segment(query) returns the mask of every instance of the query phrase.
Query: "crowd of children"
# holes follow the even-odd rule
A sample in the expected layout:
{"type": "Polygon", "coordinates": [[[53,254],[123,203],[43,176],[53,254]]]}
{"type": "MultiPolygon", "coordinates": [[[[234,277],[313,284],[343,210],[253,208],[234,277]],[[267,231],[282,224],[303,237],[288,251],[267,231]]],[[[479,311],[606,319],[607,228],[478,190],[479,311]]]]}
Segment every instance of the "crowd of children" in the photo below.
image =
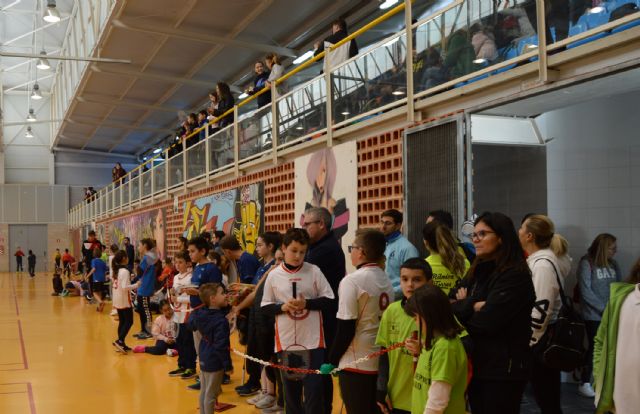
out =
{"type": "MultiPolygon", "coordinates": [[[[565,240],[553,232],[553,224],[546,216],[528,215],[517,232],[510,218],[500,213],[486,213],[476,218],[471,247],[458,241],[446,212],[430,212],[422,233],[428,258],[417,258],[417,249],[399,233],[403,215],[396,211],[383,213],[381,230],[359,229],[348,251],[354,271],[344,275],[344,252],[333,249],[330,215],[323,209],[314,209],[305,216],[305,228],[290,228],[285,234],[266,232],[257,238],[255,256],[242,250],[235,237],[216,234],[216,246],[204,235],[182,241],[181,249],[161,264],[152,239],[142,239],[137,246],[140,259],[131,266],[131,253],[114,245],[106,259],[101,248],[95,247],[83,281],[68,280],[66,291],[93,299],[101,312],[108,294],[118,318],[117,338],[112,342],[116,351],[178,356],[176,368],[167,375],[198,381],[189,387],[200,390],[200,413],[212,413],[225,406],[217,400],[232,368],[230,333],[237,330],[246,354],[269,366],[246,360],[247,380],[234,391],[264,413],[323,414],[330,412],[333,394],[326,381],[330,374],[337,375],[342,403],[348,413],[451,414],[518,413],[526,384],[531,383],[536,401],[544,412],[559,412],[559,370],[547,365],[537,352],[557,321],[560,303],[558,283],[562,284],[570,267],[565,240]],[[155,345],[129,347],[126,342],[133,323],[133,307],[139,312],[141,331],[133,336],[139,339],[155,339],[155,345]],[[389,267],[389,257],[402,257],[402,263],[389,267]],[[151,322],[155,303],[160,314],[151,322]],[[111,278],[111,294],[104,284],[111,278]]],[[[618,317],[606,314],[607,327],[595,332],[596,384],[601,383],[599,405],[609,409],[614,405],[617,376],[601,368],[603,358],[602,344],[616,339],[609,319],[618,317]]],[[[612,281],[619,280],[619,269],[612,258],[616,251],[605,236],[602,247],[591,247],[612,281]]],[[[65,252],[56,262],[57,276],[74,260],[65,252]]],[[[633,290],[616,287],[614,291],[635,299],[633,290]]],[[[602,265],[587,258],[589,269],[602,265]]],[[[90,235],[90,246],[95,245],[95,235],[90,235]]],[[[615,306],[622,307],[622,299],[618,298],[615,306]]]]}

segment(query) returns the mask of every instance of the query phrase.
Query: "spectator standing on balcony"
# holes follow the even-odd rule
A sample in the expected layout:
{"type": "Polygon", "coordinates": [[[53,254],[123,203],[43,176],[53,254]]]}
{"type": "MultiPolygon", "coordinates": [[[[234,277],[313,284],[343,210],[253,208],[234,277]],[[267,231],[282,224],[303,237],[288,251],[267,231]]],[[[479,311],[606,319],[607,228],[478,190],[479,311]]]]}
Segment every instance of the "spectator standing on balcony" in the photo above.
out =
{"type": "Polygon", "coordinates": [[[206,133],[207,117],[208,115],[206,110],[200,110],[197,116],[198,124],[198,128],[203,128],[199,133],[199,141],[204,141],[206,138],[206,133]]]}
{"type": "Polygon", "coordinates": [[[270,72],[267,81],[266,88],[272,89],[275,87],[278,97],[286,93],[286,86],[284,82],[278,85],[275,85],[275,81],[283,76],[284,72],[284,67],[280,64],[280,60],[279,56],[274,53],[269,53],[265,58],[265,62],[270,72]]]}
{"type": "MultiPolygon", "coordinates": [[[[326,44],[334,45],[347,37],[348,35],[347,22],[341,18],[336,20],[332,24],[332,34],[324,39],[323,43],[316,42],[314,46],[315,50],[314,56],[316,56],[325,50],[326,44]]],[[[352,58],[358,54],[358,46],[356,40],[352,39],[350,42],[349,47],[348,58],[352,58]]],[[[332,62],[335,64],[340,62],[332,62]]]]}
{"type": "MultiPolygon", "coordinates": [[[[219,103],[219,98],[217,93],[214,89],[209,92],[209,97],[210,103],[207,109],[208,116],[207,117],[207,121],[212,121],[217,117],[213,114],[217,110],[219,103]]],[[[215,122],[209,126],[210,130],[210,134],[213,134],[219,130],[219,123],[215,122]]]]}
{"type": "Polygon", "coordinates": [[[115,184],[116,187],[123,183],[124,183],[124,178],[126,174],[126,172],[119,161],[118,161],[112,170],[112,180],[115,184]]]}
{"type": "MultiPolygon", "coordinates": [[[[221,116],[234,107],[235,102],[230,90],[228,84],[222,82],[218,82],[216,86],[216,92],[219,98],[218,106],[216,110],[213,111],[213,115],[217,117],[221,116]]],[[[223,128],[233,123],[233,116],[232,115],[222,118],[219,122],[219,127],[223,128]]]]}
{"type": "Polygon", "coordinates": [[[126,237],[123,239],[124,249],[127,254],[128,262],[126,266],[130,273],[131,272],[133,271],[133,265],[135,258],[135,250],[133,245],[132,245],[129,237],[126,237]]]}
{"type": "MultiPolygon", "coordinates": [[[[245,90],[245,93],[252,95],[256,94],[265,88],[270,73],[266,71],[262,62],[257,61],[254,66],[255,75],[253,86],[245,90]]],[[[271,91],[266,91],[257,97],[258,107],[261,107],[271,102],[271,91]]]]}
{"type": "Polygon", "coordinates": [[[199,127],[198,120],[198,116],[194,113],[190,113],[187,118],[187,124],[188,128],[185,134],[185,139],[187,139],[186,143],[186,147],[188,148],[194,145],[198,142],[198,139],[194,137],[188,137],[199,127]]]}

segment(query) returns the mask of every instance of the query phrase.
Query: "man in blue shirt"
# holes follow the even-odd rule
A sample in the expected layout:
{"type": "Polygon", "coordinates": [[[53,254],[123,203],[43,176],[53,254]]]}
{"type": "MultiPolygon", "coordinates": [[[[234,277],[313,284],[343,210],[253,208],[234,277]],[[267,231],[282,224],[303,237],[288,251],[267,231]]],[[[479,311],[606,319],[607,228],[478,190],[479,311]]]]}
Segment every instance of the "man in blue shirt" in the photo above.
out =
{"type": "Polygon", "coordinates": [[[381,225],[380,229],[385,236],[387,243],[385,251],[386,262],[385,263],[385,270],[390,279],[397,300],[402,298],[402,292],[400,286],[400,267],[406,260],[419,256],[418,250],[407,238],[402,235],[401,231],[403,220],[403,215],[399,210],[392,209],[383,212],[381,216],[381,225]]]}
{"type": "Polygon", "coordinates": [[[256,273],[260,267],[260,263],[256,257],[245,251],[243,251],[236,237],[232,235],[227,235],[221,239],[220,246],[225,256],[236,266],[239,280],[239,282],[244,283],[257,284],[256,273]]]}

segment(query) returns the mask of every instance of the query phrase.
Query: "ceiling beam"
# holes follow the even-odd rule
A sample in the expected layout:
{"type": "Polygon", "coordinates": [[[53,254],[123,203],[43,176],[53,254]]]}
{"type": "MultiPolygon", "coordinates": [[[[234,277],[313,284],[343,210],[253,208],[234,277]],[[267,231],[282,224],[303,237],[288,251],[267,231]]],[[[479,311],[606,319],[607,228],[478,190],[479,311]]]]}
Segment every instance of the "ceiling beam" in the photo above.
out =
{"type": "Polygon", "coordinates": [[[93,72],[112,74],[129,76],[141,79],[153,80],[177,84],[183,84],[212,89],[215,85],[214,81],[209,82],[183,78],[174,76],[148,72],[140,72],[135,70],[110,67],[104,67],[96,65],[89,66],[93,72]]]}
{"type": "MultiPolygon", "coordinates": [[[[82,56],[74,56],[58,55],[46,54],[46,58],[50,60],[84,61],[88,62],[105,63],[109,63],[132,64],[131,60],[125,59],[100,58],[96,57],[82,56]]],[[[0,51],[0,57],[26,58],[29,59],[39,59],[44,56],[40,54],[32,53],[18,53],[14,52],[0,51]]]]}
{"type": "Polygon", "coordinates": [[[126,130],[137,130],[153,132],[163,133],[172,133],[176,131],[174,129],[166,128],[155,128],[151,127],[135,126],[127,124],[118,123],[110,122],[102,122],[98,120],[85,120],[74,118],[67,118],[66,121],[70,124],[90,125],[94,126],[126,130]]]}
{"type": "Polygon", "coordinates": [[[60,22],[46,24],[37,28],[33,30],[31,30],[19,36],[12,39],[8,40],[1,45],[3,46],[7,46],[21,39],[29,36],[38,32],[42,30],[59,24],[67,20],[72,16],[68,15],[61,18],[60,22]]]}
{"type": "Polygon", "coordinates": [[[54,152],[60,152],[78,154],[86,154],[102,156],[107,157],[117,157],[137,160],[137,156],[132,154],[119,153],[109,152],[103,152],[91,150],[81,150],[73,148],[59,147],[54,147],[54,152]]]}
{"type": "Polygon", "coordinates": [[[116,106],[121,106],[139,109],[150,110],[158,112],[166,112],[176,114],[180,111],[184,111],[191,112],[191,110],[157,105],[151,105],[138,103],[117,99],[100,97],[93,95],[83,95],[76,98],[80,102],[116,106]]]}
{"type": "Polygon", "coordinates": [[[296,50],[279,46],[239,40],[232,38],[188,31],[182,29],[160,28],[149,25],[142,25],[137,21],[129,19],[118,19],[113,22],[113,26],[129,30],[150,34],[174,37],[211,44],[230,46],[253,50],[265,53],[274,52],[281,56],[297,57],[298,53],[296,50]]]}

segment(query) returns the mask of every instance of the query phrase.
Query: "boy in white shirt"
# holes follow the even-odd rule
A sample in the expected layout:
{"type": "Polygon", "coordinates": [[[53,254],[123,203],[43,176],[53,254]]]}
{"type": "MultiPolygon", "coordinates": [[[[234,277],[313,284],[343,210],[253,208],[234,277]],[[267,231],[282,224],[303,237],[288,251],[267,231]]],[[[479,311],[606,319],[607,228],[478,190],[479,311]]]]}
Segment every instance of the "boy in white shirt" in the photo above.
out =
{"type": "Polygon", "coordinates": [[[376,387],[378,368],[378,358],[369,359],[354,365],[355,361],[380,350],[380,347],[375,344],[380,321],[383,313],[395,296],[389,277],[380,266],[386,246],[386,239],[382,232],[372,229],[359,229],[353,245],[349,247],[351,262],[358,269],[344,278],[340,283],[338,295],[339,299],[336,334],[328,358],[329,363],[344,369],[338,374],[342,398],[348,413],[353,414],[375,413],[379,411],[376,401],[376,387]]]}
{"type": "MultiPolygon", "coordinates": [[[[275,316],[275,351],[280,362],[286,354],[287,348],[295,346],[306,348],[309,353],[309,369],[318,369],[324,360],[325,346],[321,311],[331,306],[334,299],[334,294],[327,280],[317,266],[303,262],[309,243],[309,236],[305,229],[288,229],[283,240],[284,262],[272,271],[266,281],[261,305],[263,312],[275,316]]],[[[325,398],[333,398],[324,394],[322,376],[311,374],[299,381],[283,378],[286,413],[322,414],[325,398]]]]}
{"type": "Polygon", "coordinates": [[[192,264],[189,255],[187,251],[179,251],[174,256],[174,261],[176,269],[178,273],[174,278],[170,298],[174,312],[173,320],[179,324],[179,333],[176,339],[176,348],[178,351],[178,369],[169,372],[169,376],[175,377],[179,376],[184,379],[190,378],[196,376],[196,351],[192,332],[185,327],[191,313],[190,296],[185,290],[194,286],[191,281],[192,271],[192,264]]]}

